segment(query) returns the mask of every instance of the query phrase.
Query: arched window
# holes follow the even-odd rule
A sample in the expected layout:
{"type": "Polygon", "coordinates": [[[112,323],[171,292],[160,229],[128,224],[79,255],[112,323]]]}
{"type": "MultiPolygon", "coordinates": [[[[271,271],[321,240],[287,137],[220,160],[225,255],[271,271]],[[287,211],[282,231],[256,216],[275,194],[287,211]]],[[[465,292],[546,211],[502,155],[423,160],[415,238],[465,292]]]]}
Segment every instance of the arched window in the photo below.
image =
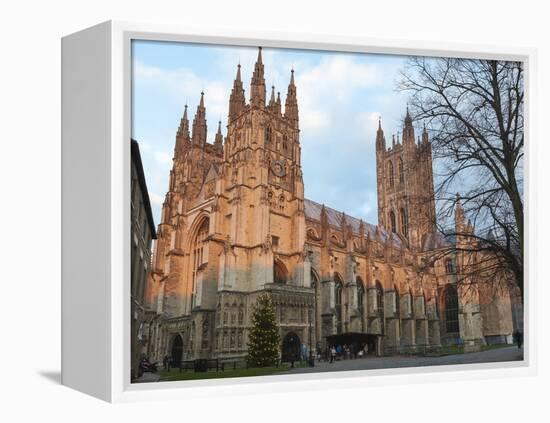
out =
{"type": "Polygon", "coordinates": [[[335,304],[336,320],[337,334],[342,333],[342,303],[343,287],[343,283],[339,275],[335,275],[335,304]]]}
{"type": "Polygon", "coordinates": [[[448,274],[452,274],[455,273],[454,270],[453,260],[451,258],[447,258],[445,262],[446,271],[448,274]]]}
{"type": "Polygon", "coordinates": [[[388,181],[388,186],[389,188],[393,188],[394,186],[394,167],[392,161],[390,160],[387,165],[388,181]]]}
{"type": "Polygon", "coordinates": [[[208,236],[209,228],[209,219],[205,218],[202,222],[195,236],[192,246],[192,262],[193,266],[192,281],[192,302],[193,306],[196,295],[197,283],[196,285],[197,278],[197,274],[201,267],[205,262],[206,258],[204,256],[204,248],[205,242],[208,236]]]}
{"type": "Polygon", "coordinates": [[[287,283],[287,271],[283,263],[278,260],[276,260],[275,259],[273,268],[274,274],[274,278],[273,276],[274,283],[283,284],[287,283]]]}
{"type": "Polygon", "coordinates": [[[395,302],[394,306],[396,317],[400,318],[400,299],[399,292],[397,286],[394,285],[394,289],[395,295],[394,300],[395,302]]]}
{"type": "Polygon", "coordinates": [[[202,349],[206,349],[208,348],[209,334],[209,324],[208,319],[206,319],[203,321],[202,328],[202,349]]]}
{"type": "Polygon", "coordinates": [[[365,291],[364,284],[361,278],[357,276],[356,280],[357,290],[357,305],[361,320],[361,329],[363,332],[364,328],[364,299],[365,291]]]}
{"type": "Polygon", "coordinates": [[[378,280],[375,285],[376,289],[376,311],[378,315],[383,315],[384,305],[384,293],[383,288],[380,282],[378,280]]]}
{"type": "Polygon", "coordinates": [[[391,232],[395,233],[397,232],[396,227],[396,218],[395,214],[393,210],[391,210],[389,216],[390,222],[390,226],[391,232]]]}
{"type": "Polygon", "coordinates": [[[283,150],[286,151],[287,151],[288,147],[288,140],[287,135],[283,135],[283,150]]]}
{"type": "Polygon", "coordinates": [[[403,208],[400,210],[401,230],[401,231],[404,237],[408,237],[408,222],[406,213],[404,209],[403,208]]]}
{"type": "Polygon", "coordinates": [[[446,329],[447,333],[454,333],[459,332],[458,302],[458,298],[457,291],[455,287],[451,285],[447,285],[445,292],[445,311],[446,329]]]}
{"type": "Polygon", "coordinates": [[[267,126],[265,129],[265,143],[271,143],[272,139],[272,130],[270,126],[267,126]]]}
{"type": "Polygon", "coordinates": [[[399,182],[402,184],[404,183],[404,169],[403,162],[402,158],[399,158],[398,163],[399,182]]]}

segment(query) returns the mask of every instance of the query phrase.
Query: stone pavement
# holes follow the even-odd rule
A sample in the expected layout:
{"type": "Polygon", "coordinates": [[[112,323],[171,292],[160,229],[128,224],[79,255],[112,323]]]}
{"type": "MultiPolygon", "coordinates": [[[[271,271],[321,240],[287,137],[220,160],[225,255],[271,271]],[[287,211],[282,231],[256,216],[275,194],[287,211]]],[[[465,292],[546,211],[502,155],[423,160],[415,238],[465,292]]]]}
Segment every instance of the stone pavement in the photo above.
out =
{"type": "Polygon", "coordinates": [[[144,372],[142,376],[131,382],[134,383],[141,383],[158,382],[161,376],[157,373],[148,372],[144,372]]]}
{"type": "Polygon", "coordinates": [[[289,374],[342,371],[376,369],[399,368],[408,367],[431,366],[457,364],[485,363],[494,362],[517,361],[523,359],[523,348],[518,350],[517,346],[511,346],[484,351],[436,357],[408,356],[374,357],[370,357],[358,359],[342,360],[331,363],[323,361],[315,363],[315,367],[309,367],[295,368],[281,374],[289,374]]]}

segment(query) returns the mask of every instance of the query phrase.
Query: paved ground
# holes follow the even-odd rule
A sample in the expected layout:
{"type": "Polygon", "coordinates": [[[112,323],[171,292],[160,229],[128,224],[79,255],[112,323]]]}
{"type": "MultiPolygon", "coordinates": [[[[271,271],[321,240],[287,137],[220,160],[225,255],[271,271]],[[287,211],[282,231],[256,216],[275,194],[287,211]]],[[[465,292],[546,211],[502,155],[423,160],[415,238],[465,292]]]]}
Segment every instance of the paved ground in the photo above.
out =
{"type": "Polygon", "coordinates": [[[145,372],[142,376],[133,381],[132,383],[142,383],[155,382],[159,381],[160,377],[161,376],[157,373],[145,372]]]}
{"type": "Polygon", "coordinates": [[[494,362],[515,361],[523,359],[523,350],[514,346],[495,349],[479,352],[433,357],[396,356],[388,357],[371,357],[359,359],[337,361],[331,364],[326,362],[316,362],[315,368],[310,367],[296,368],[280,374],[289,373],[306,373],[355,370],[378,369],[412,367],[440,365],[483,363],[494,362]]]}

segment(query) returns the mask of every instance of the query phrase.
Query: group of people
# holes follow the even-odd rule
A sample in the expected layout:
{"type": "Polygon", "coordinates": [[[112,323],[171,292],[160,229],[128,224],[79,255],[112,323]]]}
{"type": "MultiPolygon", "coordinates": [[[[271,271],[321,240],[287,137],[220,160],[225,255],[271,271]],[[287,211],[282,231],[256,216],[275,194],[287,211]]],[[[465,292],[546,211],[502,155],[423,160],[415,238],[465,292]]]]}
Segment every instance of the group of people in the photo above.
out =
{"type": "Polygon", "coordinates": [[[330,363],[340,359],[349,359],[362,358],[366,356],[369,352],[368,348],[368,344],[364,343],[359,349],[354,344],[346,345],[348,344],[340,345],[340,344],[327,347],[327,358],[330,363]]]}

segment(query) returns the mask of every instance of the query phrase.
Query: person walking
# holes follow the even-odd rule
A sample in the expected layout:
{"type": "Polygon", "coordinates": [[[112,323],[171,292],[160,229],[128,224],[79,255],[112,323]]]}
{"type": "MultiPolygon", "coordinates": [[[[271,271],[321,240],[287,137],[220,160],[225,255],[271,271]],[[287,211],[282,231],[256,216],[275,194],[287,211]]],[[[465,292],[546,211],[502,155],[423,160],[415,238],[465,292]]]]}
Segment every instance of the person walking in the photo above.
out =
{"type": "Polygon", "coordinates": [[[330,350],[330,364],[331,362],[332,364],[335,359],[337,351],[336,350],[333,345],[330,350]]]}

